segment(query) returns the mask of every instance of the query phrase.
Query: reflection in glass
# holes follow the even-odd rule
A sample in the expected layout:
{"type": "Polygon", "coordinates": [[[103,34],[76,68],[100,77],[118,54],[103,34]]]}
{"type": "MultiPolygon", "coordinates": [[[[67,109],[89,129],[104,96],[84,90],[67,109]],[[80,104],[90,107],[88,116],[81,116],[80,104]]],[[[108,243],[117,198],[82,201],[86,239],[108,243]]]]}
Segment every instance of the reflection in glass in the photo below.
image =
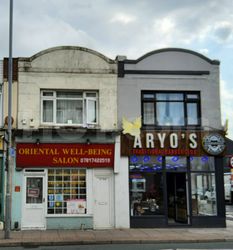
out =
{"type": "Polygon", "coordinates": [[[198,125],[198,109],[197,111],[198,106],[197,103],[187,103],[187,124],[190,125],[198,125]]]}
{"type": "Polygon", "coordinates": [[[201,216],[199,215],[208,216],[217,215],[216,198],[215,173],[192,173],[191,175],[192,191],[192,207],[193,215],[194,215],[201,216]]]}
{"type": "Polygon", "coordinates": [[[191,171],[215,171],[214,158],[215,157],[203,156],[201,157],[191,157],[190,159],[190,163],[191,171]]]}
{"type": "Polygon", "coordinates": [[[186,171],[187,169],[187,158],[185,157],[176,156],[172,156],[168,157],[168,155],[165,159],[166,165],[166,170],[173,171],[186,171]]]}
{"type": "Polygon", "coordinates": [[[146,216],[153,215],[164,214],[163,193],[163,185],[162,166],[162,162],[158,156],[148,156],[130,156],[130,177],[129,181],[130,185],[130,196],[131,216],[146,216]]]}
{"type": "Polygon", "coordinates": [[[163,178],[161,172],[151,174],[147,173],[140,173],[138,174],[130,173],[130,198],[131,216],[148,216],[153,215],[164,214],[163,193],[163,178]]]}
{"type": "Polygon", "coordinates": [[[170,125],[177,126],[183,126],[184,124],[184,104],[181,102],[158,102],[156,108],[157,117],[158,125],[162,126],[162,125],[166,126],[170,125]]]}
{"type": "Polygon", "coordinates": [[[83,121],[83,105],[82,100],[57,100],[57,123],[66,124],[81,124],[83,121]]]}
{"type": "Polygon", "coordinates": [[[53,101],[48,100],[44,100],[43,103],[43,122],[53,122],[53,101]]]}
{"type": "Polygon", "coordinates": [[[76,214],[81,213],[86,213],[86,169],[49,169],[48,172],[48,211],[47,209],[48,214],[55,214],[62,213],[60,214],[72,213],[76,214]],[[79,210],[79,206],[83,208],[79,210]],[[67,205],[69,202],[69,206],[67,205]]]}
{"type": "Polygon", "coordinates": [[[152,102],[153,103],[148,102],[144,102],[146,103],[143,103],[143,123],[146,125],[151,125],[155,124],[155,112],[154,103],[152,102]]]}
{"type": "Polygon", "coordinates": [[[26,203],[28,204],[37,203],[42,203],[43,195],[43,178],[41,177],[27,177],[26,184],[26,203]]]}
{"type": "Polygon", "coordinates": [[[157,96],[156,97],[157,101],[181,101],[185,98],[183,98],[183,94],[181,93],[159,93],[155,95],[157,96]]]}

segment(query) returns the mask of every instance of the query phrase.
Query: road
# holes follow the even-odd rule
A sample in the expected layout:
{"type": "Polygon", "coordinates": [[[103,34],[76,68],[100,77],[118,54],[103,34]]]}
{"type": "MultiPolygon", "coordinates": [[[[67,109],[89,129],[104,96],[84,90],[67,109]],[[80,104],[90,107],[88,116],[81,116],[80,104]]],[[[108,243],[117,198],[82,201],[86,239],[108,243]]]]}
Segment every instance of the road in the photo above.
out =
{"type": "Polygon", "coordinates": [[[227,250],[231,249],[233,250],[233,242],[212,242],[208,243],[178,243],[148,244],[114,244],[108,245],[110,244],[102,245],[89,245],[67,246],[48,246],[32,247],[28,246],[22,247],[2,247],[1,250],[157,250],[162,249],[171,250],[189,250],[200,249],[204,250],[206,249],[227,250]]]}

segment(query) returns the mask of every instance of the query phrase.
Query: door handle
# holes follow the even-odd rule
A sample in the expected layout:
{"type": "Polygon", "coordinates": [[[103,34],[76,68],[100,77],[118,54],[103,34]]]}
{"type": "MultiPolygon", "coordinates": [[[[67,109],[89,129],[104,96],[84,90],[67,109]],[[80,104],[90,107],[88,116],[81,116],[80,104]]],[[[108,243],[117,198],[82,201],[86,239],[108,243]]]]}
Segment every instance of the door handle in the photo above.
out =
{"type": "Polygon", "coordinates": [[[45,198],[43,198],[42,200],[43,204],[45,202],[45,198]]]}

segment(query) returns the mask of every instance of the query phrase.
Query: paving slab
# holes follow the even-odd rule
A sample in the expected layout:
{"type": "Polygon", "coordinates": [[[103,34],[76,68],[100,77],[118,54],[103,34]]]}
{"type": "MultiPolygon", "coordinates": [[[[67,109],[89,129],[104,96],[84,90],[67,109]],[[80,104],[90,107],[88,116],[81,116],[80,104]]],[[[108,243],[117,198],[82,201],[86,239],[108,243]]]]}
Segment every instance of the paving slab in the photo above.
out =
{"type": "Polygon", "coordinates": [[[0,231],[0,246],[22,246],[27,247],[31,246],[48,245],[80,245],[84,244],[88,245],[93,244],[143,244],[157,243],[188,242],[216,242],[233,241],[233,221],[227,221],[227,228],[167,228],[145,229],[143,228],[127,229],[92,230],[60,230],[28,231],[13,231],[10,233],[11,239],[4,239],[4,231],[0,231]]]}

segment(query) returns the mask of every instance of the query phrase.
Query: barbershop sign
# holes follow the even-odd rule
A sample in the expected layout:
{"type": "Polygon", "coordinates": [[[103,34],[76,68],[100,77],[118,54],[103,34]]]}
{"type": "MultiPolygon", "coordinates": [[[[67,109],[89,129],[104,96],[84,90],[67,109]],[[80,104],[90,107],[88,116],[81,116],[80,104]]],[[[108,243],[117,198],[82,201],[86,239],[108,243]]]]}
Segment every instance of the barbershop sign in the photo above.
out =
{"type": "Polygon", "coordinates": [[[57,144],[43,143],[38,145],[34,143],[17,143],[16,163],[18,168],[37,167],[114,167],[114,144],[72,144],[65,144],[55,143],[57,144]]]}
{"type": "Polygon", "coordinates": [[[224,155],[225,147],[225,141],[223,133],[219,133],[219,131],[155,131],[141,131],[140,136],[134,136],[127,134],[121,134],[121,156],[140,155],[145,155],[176,156],[198,156],[207,155],[220,156],[224,155]]]}

